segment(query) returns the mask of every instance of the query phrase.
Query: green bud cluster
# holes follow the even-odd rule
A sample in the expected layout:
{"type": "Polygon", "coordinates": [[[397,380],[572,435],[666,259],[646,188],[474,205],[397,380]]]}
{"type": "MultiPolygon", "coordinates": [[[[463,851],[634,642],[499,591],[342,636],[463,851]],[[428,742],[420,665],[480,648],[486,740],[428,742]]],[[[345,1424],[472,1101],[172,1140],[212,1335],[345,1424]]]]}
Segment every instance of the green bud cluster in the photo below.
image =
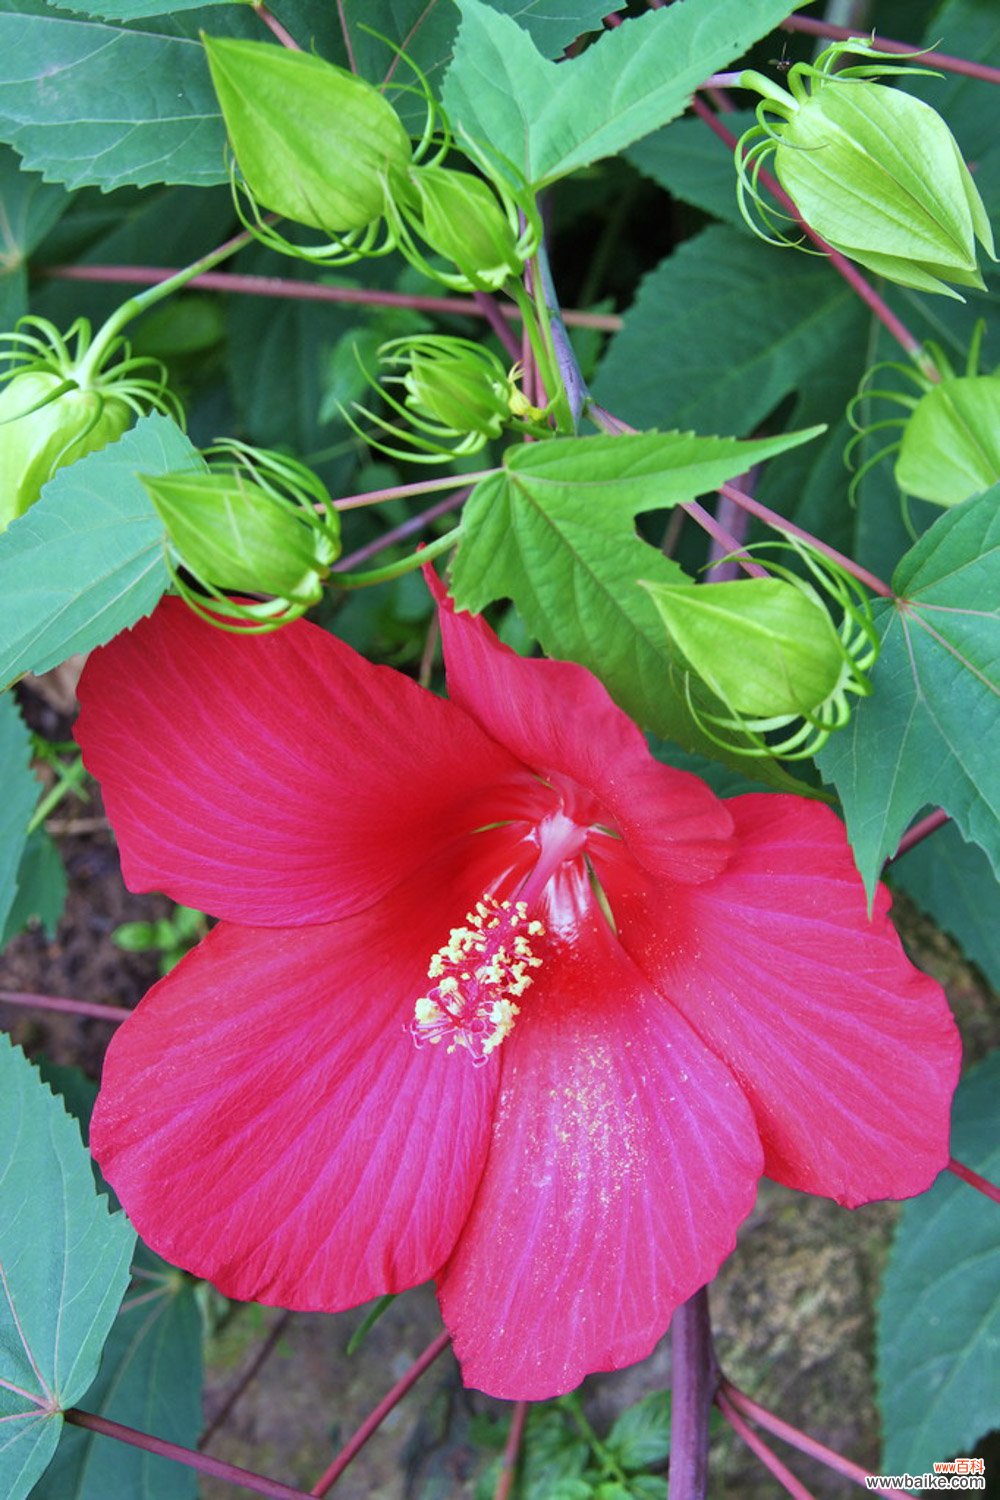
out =
{"type": "Polygon", "coordinates": [[[992,233],[985,207],[948,126],[931,106],[901,90],[872,82],[872,77],[925,70],[881,64],[834,69],[844,52],[883,59],[878,50],[854,39],[827,47],[814,64],[794,64],[788,75],[789,92],[757,72],[744,72],[741,84],[765,96],[757,108],[758,123],[740,139],[736,155],[740,209],[753,230],[778,243],[789,243],[758,191],[758,176],[766,158],[773,155],[774,172],[805,222],[833,248],[875,273],[905,286],[957,296],[946,283],[983,288],[976,252],[976,241],[995,259],[992,233]],[[751,201],[763,221],[763,228],[750,212],[751,201]]]}
{"type": "Polygon", "coordinates": [[[58,469],[117,440],[129,426],[133,416],[150,409],[166,409],[179,416],[179,410],[165,386],[165,371],[157,361],[131,357],[129,346],[120,339],[111,340],[102,350],[84,318],[77,321],[64,337],[52,324],[35,316],[22,319],[13,332],[0,339],[0,356],[8,362],[0,378],[6,383],[0,391],[0,531],[29,508],[58,469]]]}
{"type": "Polygon", "coordinates": [[[696,718],[714,741],[734,752],[796,759],[814,755],[832,731],[845,725],[850,715],[849,695],[867,695],[871,690],[865,674],[876,660],[878,646],[867,601],[854,581],[826,559],[796,542],[791,545],[821,589],[843,609],[840,625],[836,626],[817,587],[789,569],[771,563],[775,576],[689,586],[644,583],[675,646],[696,680],[723,709],[700,707],[688,679],[689,702],[696,718]],[[720,738],[719,730],[741,735],[741,740],[720,738]]]}
{"type": "Polygon", "coordinates": [[[230,440],[205,451],[209,462],[201,470],[139,477],[164,525],[168,565],[175,588],[201,617],[224,627],[267,631],[298,617],[320,599],[331,565],[340,554],[339,516],[324,485],[307,467],[285,456],[230,440]]]}
{"type": "Polygon", "coordinates": [[[451,144],[447,129],[439,142],[434,127],[440,113],[420,72],[414,69],[428,108],[427,126],[415,145],[389,101],[369,82],[318,57],[258,42],[202,37],[239,173],[233,180],[236,203],[245,224],[272,248],[329,266],[398,249],[416,268],[455,289],[497,290],[511,275],[518,275],[539,242],[540,227],[531,194],[491,170],[492,184],[472,173],[441,164],[451,144]],[[284,216],[327,235],[326,244],[294,245],[268,222],[263,211],[284,216]],[[442,269],[427,257],[443,256],[456,270],[442,269]]]}

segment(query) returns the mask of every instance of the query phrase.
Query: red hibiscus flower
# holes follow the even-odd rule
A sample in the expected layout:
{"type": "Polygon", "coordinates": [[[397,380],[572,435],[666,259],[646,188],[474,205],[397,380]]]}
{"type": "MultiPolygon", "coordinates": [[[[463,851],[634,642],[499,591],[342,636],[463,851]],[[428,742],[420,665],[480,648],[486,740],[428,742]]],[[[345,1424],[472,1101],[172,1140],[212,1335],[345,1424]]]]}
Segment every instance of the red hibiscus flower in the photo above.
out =
{"type": "Polygon", "coordinates": [[[849,1204],[922,1192],[948,1161],[948,1109],[958,1070],[959,1039],[938,986],[910,966],[888,921],[883,891],[871,922],[840,822],[822,805],[768,793],[720,801],[699,779],[655,762],[640,734],[588,671],[570,663],[518,659],[481,622],[441,604],[451,701],[440,699],[304,621],[262,638],[219,633],[172,600],[93,657],[84,674],[79,738],[120,840],[125,877],[132,889],[160,889],[223,920],[151,993],[113,1039],[91,1133],[95,1154],[145,1240],[236,1298],[333,1311],[434,1278],[467,1383],[504,1398],[545,1398],[571,1389],[590,1371],[620,1367],[647,1355],[678,1305],[712,1277],[752,1205],[759,1175],[849,1204]]]}

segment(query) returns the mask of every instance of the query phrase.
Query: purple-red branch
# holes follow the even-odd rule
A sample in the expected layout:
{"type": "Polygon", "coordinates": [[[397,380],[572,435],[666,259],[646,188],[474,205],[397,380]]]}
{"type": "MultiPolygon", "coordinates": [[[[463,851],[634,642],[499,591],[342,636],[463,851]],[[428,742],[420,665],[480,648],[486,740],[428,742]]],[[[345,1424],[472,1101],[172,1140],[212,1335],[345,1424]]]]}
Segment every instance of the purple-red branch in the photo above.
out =
{"type": "Polygon", "coordinates": [[[350,1463],[389,1414],[420,1377],[450,1344],[451,1335],[445,1330],[434,1340],[362,1424],[309,1492],[311,1497],[324,1497],[350,1463]]]}
{"type": "MultiPolygon", "coordinates": [[[[435,313],[487,318],[484,308],[472,297],[411,294],[354,287],[340,287],[276,277],[218,272],[208,272],[191,279],[186,288],[242,295],[266,296],[283,299],[396,307],[435,313]]],[[[61,265],[40,269],[38,274],[48,278],[119,284],[156,285],[177,273],[174,268],[110,264],[73,266],[61,265]]],[[[561,314],[566,324],[609,332],[618,332],[624,323],[620,315],[583,312],[570,309],[561,314]]],[[[493,308],[506,322],[517,323],[522,316],[517,306],[493,299],[493,308]]]]}
{"type": "Polygon", "coordinates": [[[889,585],[861,565],[782,516],[751,496],[747,495],[730,484],[724,483],[720,488],[720,494],[725,495],[753,515],[775,529],[797,537],[832,560],[872,591],[884,598],[895,599],[894,593],[889,585]]]}
{"type": "Polygon", "coordinates": [[[947,1170],[991,1200],[1000,1204],[1000,1188],[981,1175],[952,1157],[949,1161],[947,1170]]]}
{"type": "Polygon", "coordinates": [[[915,824],[905,832],[894,855],[888,863],[892,863],[949,821],[949,814],[943,809],[938,809],[915,824]]]}
{"type": "Polygon", "coordinates": [[[65,1420],[74,1425],[118,1440],[158,1456],[173,1460],[199,1472],[277,1500],[311,1500],[310,1492],[295,1488],[242,1468],[191,1450],[92,1413],[70,1407],[63,1414],[65,1420]]]}
{"type": "MultiPolygon", "coordinates": [[[[884,325],[910,357],[919,362],[922,351],[921,343],[892,311],[867,280],[846,257],[832,247],[801,218],[794,203],[771,174],[762,169],[755,176],[772,194],[794,221],[828,258],[831,264],[884,325]]],[[[738,140],[696,94],[692,100],[692,109],[732,151],[738,147],[738,140]]],[[[927,367],[928,378],[941,378],[927,367]]]]}
{"type": "Polygon", "coordinates": [[[253,0],[253,8],[261,20],[283,46],[291,50],[300,51],[301,47],[282,24],[267,8],[260,0],[253,0]]]}
{"type": "Polygon", "coordinates": [[[470,494],[470,489],[466,487],[446,497],[420,514],[409,519],[354,552],[343,557],[334,565],[332,572],[348,571],[359,566],[382,551],[398,543],[403,542],[423,531],[432,521],[460,507],[470,494]]]}
{"type": "Polygon", "coordinates": [[[522,1445],[528,1408],[528,1403],[522,1400],[516,1403],[508,1435],[500,1463],[500,1470],[494,1494],[494,1500],[509,1500],[513,1486],[522,1445]]]}
{"type": "Polygon", "coordinates": [[[709,1421],[720,1377],[713,1345],[708,1306],[707,1288],[703,1288],[675,1311],[671,1324],[671,1441],[668,1483],[668,1500],[703,1500],[707,1493],[708,1481],[709,1421]]]}
{"type": "Polygon", "coordinates": [[[783,29],[836,40],[856,38],[877,49],[889,53],[913,55],[919,54],[919,63],[996,84],[1000,84],[1000,69],[933,50],[918,49],[911,44],[874,36],[849,27],[840,26],[820,20],[797,16],[791,16],[781,24],[783,29]]]}
{"type": "MultiPolygon", "coordinates": [[[[767,1410],[723,1377],[720,1384],[720,1394],[743,1416],[751,1418],[779,1438],[866,1489],[866,1471],[859,1466],[767,1410]]],[[[873,1491],[886,1496],[906,1496],[904,1491],[884,1487],[873,1491]]]]}
{"type": "Polygon", "coordinates": [[[765,1442],[745,1422],[721,1389],[716,1396],[716,1404],[735,1432],[768,1469],[784,1490],[796,1500],[816,1500],[813,1495],[796,1477],[765,1442]]]}
{"type": "Polygon", "coordinates": [[[131,1012],[127,1008],[47,995],[0,989],[0,1002],[26,1008],[33,1008],[86,1016],[117,1024],[127,1019],[131,1012]]]}

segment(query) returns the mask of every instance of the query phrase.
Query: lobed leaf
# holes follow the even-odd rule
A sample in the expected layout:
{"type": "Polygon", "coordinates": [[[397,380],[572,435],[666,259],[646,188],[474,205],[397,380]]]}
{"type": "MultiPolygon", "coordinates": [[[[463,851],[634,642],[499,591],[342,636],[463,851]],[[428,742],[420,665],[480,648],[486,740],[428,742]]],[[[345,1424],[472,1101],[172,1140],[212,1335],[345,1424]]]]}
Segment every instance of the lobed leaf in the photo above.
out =
{"type": "Polygon", "coordinates": [[[3,786],[3,796],[0,800],[0,935],[4,932],[18,893],[21,863],[28,839],[27,825],[40,794],[40,786],[30,768],[31,750],[30,734],[12,698],[0,698],[0,780],[3,786]]]}
{"type": "Polygon", "coordinates": [[[0,536],[0,685],[29,671],[42,672],[74,653],[100,645],[150,611],[170,582],[164,559],[164,529],[136,473],[160,474],[197,466],[202,462],[186,437],[169,417],[154,415],[143,418],[119,441],[59,471],[44,489],[41,498],[0,536]]]}
{"type": "Polygon", "coordinates": [[[1000,992],[1000,886],[988,859],[978,846],[963,841],[953,824],[947,824],[910,850],[891,866],[891,884],[905,891],[943,930],[957,940],[967,958],[978,966],[992,987],[1000,992]]]}
{"type": "Polygon", "coordinates": [[[0,1035],[0,1137],[5,1145],[0,1184],[0,1419],[0,1487],[8,1500],[20,1500],[30,1492],[52,1456],[62,1423],[61,1411],[84,1397],[97,1372],[102,1347],[126,1287],[135,1235],[123,1215],[110,1213],[107,1200],[96,1191],[89,1158],[76,1125],[7,1036],[0,1035]]]}
{"type": "Polygon", "coordinates": [[[840,794],[856,862],[870,892],[874,889],[883,861],[893,852],[908,822],[928,804],[941,805],[951,814],[964,838],[981,845],[1000,874],[1000,784],[996,775],[995,739],[1000,689],[1000,596],[997,585],[1000,550],[1000,484],[944,514],[904,556],[893,578],[895,601],[878,601],[873,610],[881,645],[881,656],[870,674],[873,696],[859,704],[847,729],[832,738],[816,758],[820,771],[840,794]]]}

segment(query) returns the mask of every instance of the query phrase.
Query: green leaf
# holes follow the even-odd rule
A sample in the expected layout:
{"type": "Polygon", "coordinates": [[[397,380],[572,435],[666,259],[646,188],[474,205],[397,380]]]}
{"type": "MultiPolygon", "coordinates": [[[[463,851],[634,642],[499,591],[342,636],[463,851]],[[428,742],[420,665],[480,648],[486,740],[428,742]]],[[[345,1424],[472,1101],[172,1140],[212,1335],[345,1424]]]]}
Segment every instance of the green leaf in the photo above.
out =
{"type": "Polygon", "coordinates": [[[206,185],[225,181],[224,129],[199,42],[42,15],[0,13],[0,138],[17,148],[28,168],[40,170],[46,180],[76,187],[92,183],[107,191],[124,184],[146,185],[165,182],[206,185]]]}
{"type": "Polygon", "coordinates": [[[908,822],[927,804],[941,805],[951,814],[964,837],[981,845],[1000,874],[1000,784],[996,775],[996,732],[1000,683],[1000,572],[1000,485],[992,489],[944,514],[903,558],[892,579],[897,601],[877,601],[872,612],[882,644],[880,658],[869,675],[874,694],[856,707],[850,725],[830,740],[817,758],[819,768],[840,794],[857,865],[871,892],[885,858],[893,852],[908,822]]]}
{"type": "Polygon", "coordinates": [[[1000,885],[986,856],[976,845],[965,842],[950,822],[909,851],[891,866],[891,884],[905,891],[939,926],[959,943],[966,957],[978,966],[992,987],[1000,992],[1000,885]]]}
{"type": "Polygon", "coordinates": [[[0,1174],[0,1346],[0,1417],[5,1418],[0,1439],[0,1483],[7,1500],[23,1500],[49,1462],[62,1425],[61,1410],[84,1397],[97,1372],[102,1347],[128,1282],[134,1234],[123,1215],[109,1213],[107,1201],[95,1190],[90,1161],[76,1126],[18,1049],[0,1034],[0,1136],[5,1146],[0,1174]]]}
{"type": "Polygon", "coordinates": [[[72,199],[60,189],[46,184],[37,176],[23,171],[15,153],[8,148],[0,148],[0,331],[10,329],[28,310],[27,281],[27,258],[59,218],[72,199]]]}
{"type": "MultiPolygon", "coordinates": [[[[623,708],[644,725],[691,748],[712,751],[695,724],[686,701],[683,678],[652,599],[639,581],[684,584],[686,574],[635,533],[634,518],[640,512],[671,507],[717,487],[752,463],[809,439],[808,431],[752,442],[675,433],[559,440],[507,449],[503,470],[477,485],[465,508],[462,539],[454,565],[451,587],[458,607],[476,612],[498,598],[511,598],[548,655],[580,662],[600,677],[623,708]]],[[[790,782],[771,761],[746,764],[748,774],[790,782]]]]}
{"type": "Polygon", "coordinates": [[[28,671],[42,672],[74,653],[101,644],[151,611],[170,582],[164,560],[164,530],[136,473],[160,474],[198,466],[202,460],[172,419],[155,414],[142,419],[117,442],[59,471],[45,488],[39,501],[0,535],[0,685],[28,671]]]}
{"type": "MultiPolygon", "coordinates": [[[[980,1437],[1000,1425],[1000,1403],[995,1375],[1000,1333],[1000,1219],[996,1205],[946,1171],[926,1194],[904,1205],[884,1279],[878,1322],[878,1380],[885,1438],[882,1471],[919,1473],[932,1470],[934,1461],[971,1452],[980,1437]]],[[[1000,1146],[996,1130],[996,1101],[1000,1083],[1000,1053],[995,1053],[963,1079],[956,1094],[953,1115],[953,1148],[958,1160],[995,1182],[1000,1175],[1000,1146]]]]}
{"type": "Polygon", "coordinates": [[[720,225],[710,227],[683,245],[646,278],[620,332],[613,337],[593,388],[597,400],[636,426],[668,425],[707,431],[751,432],[778,404],[825,370],[832,351],[841,345],[841,319],[854,316],[853,293],[820,259],[781,251],[720,225]]]}
{"type": "MultiPolygon", "coordinates": [[[[701,119],[684,117],[631,146],[624,154],[637,169],[664,188],[674,197],[728,223],[744,236],[750,232],[739,210],[736,192],[736,176],[732,154],[701,119]]],[[[755,122],[752,111],[735,111],[726,115],[725,125],[737,138],[755,122]]]]}
{"type": "MultiPolygon", "coordinates": [[[[144,18],[161,16],[164,12],[164,0],[59,0],[59,9],[86,17],[93,17],[115,22],[128,22],[144,18]]],[[[172,0],[168,10],[172,12],[200,9],[213,4],[226,4],[245,3],[245,0],[172,0]]]]}
{"type": "Polygon", "coordinates": [[[5,932],[18,893],[21,863],[28,837],[27,825],[40,794],[40,785],[30,769],[31,751],[30,735],[12,698],[0,698],[0,782],[4,788],[0,803],[0,932],[5,932]]]}
{"type": "Polygon", "coordinates": [[[669,1454],[670,1438],[671,1398],[668,1392],[654,1391],[630,1407],[626,1408],[616,1420],[606,1440],[606,1444],[622,1468],[632,1471],[640,1470],[663,1462],[669,1454]]]}
{"type": "MultiPolygon", "coordinates": [[[[0,928],[0,950],[33,919],[37,919],[49,938],[53,938],[65,904],[67,889],[65,870],[56,844],[43,829],[37,828],[29,835],[21,856],[17,872],[17,890],[5,922],[0,928]]],[[[0,721],[4,715],[3,704],[12,700],[0,699],[0,721]]],[[[5,841],[0,831],[0,847],[4,847],[5,841]]]]}
{"type": "Polygon", "coordinates": [[[528,34],[510,19],[478,0],[457,0],[463,16],[453,61],[444,81],[444,103],[453,122],[486,148],[497,148],[538,187],[599,159],[612,155],[682,113],[696,87],[712,72],[732,61],[789,15],[789,0],[685,0],[684,4],[631,21],[611,32],[578,58],[557,66],[543,57],[528,34]]]}

